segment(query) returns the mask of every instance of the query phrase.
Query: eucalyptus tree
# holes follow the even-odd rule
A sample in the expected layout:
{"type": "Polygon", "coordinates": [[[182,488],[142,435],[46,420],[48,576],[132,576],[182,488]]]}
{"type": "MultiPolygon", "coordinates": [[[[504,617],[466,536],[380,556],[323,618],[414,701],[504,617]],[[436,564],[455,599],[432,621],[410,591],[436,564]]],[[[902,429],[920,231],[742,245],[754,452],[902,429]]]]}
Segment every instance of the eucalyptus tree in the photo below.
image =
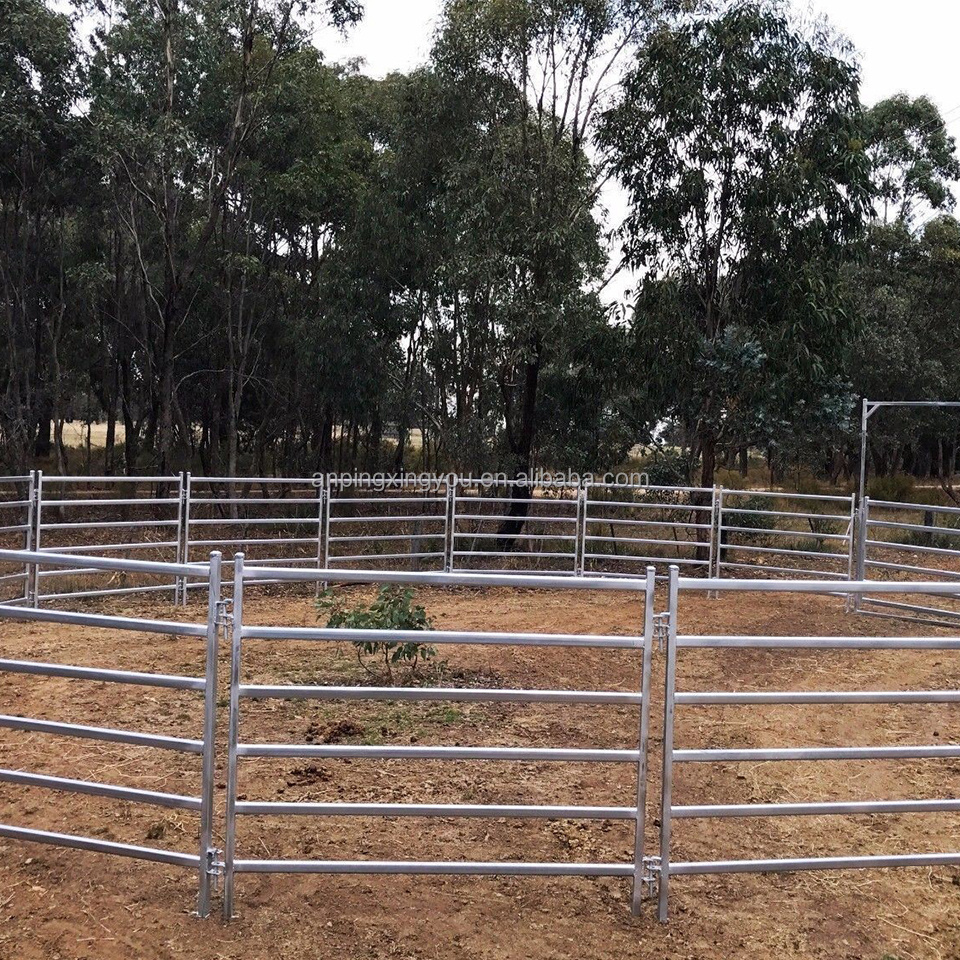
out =
{"type": "Polygon", "coordinates": [[[715,14],[689,19],[674,28],[657,32],[638,52],[625,77],[622,101],[606,113],[601,140],[614,154],[614,165],[631,198],[623,239],[629,261],[643,276],[633,323],[640,353],[646,357],[645,382],[665,413],[681,419],[695,436],[702,462],[701,483],[712,486],[719,443],[731,411],[746,404],[761,372],[791,371],[783,400],[784,412],[836,380],[833,361],[849,322],[836,283],[836,271],[860,236],[871,201],[870,165],[864,147],[858,70],[847,49],[822,25],[798,26],[782,4],[738,1],[715,14]],[[762,371],[748,371],[751,355],[763,356],[762,371]],[[730,349],[741,351],[731,368],[730,349]]]}
{"type": "MultiPolygon", "coordinates": [[[[97,155],[112,189],[113,213],[129,244],[143,301],[136,324],[137,368],[150,382],[147,442],[156,446],[159,470],[171,468],[177,432],[188,443],[190,427],[177,399],[177,362],[182,350],[197,347],[184,342],[184,332],[202,285],[204,260],[231,205],[244,152],[263,122],[279,69],[306,44],[307,33],[297,16],[303,5],[295,0],[232,2],[161,0],[125,0],[100,16],[94,30],[88,119],[97,135],[97,155]]],[[[325,0],[316,7],[340,24],[359,18],[361,6],[352,0],[325,0]]],[[[245,335],[231,320],[228,331],[234,366],[245,335]]]]}
{"type": "Polygon", "coordinates": [[[878,197],[878,215],[883,224],[898,219],[910,224],[923,205],[935,211],[952,209],[954,200],[950,187],[951,182],[960,179],[960,162],[957,157],[955,139],[951,136],[938,108],[928,97],[922,96],[912,99],[903,92],[878,103],[865,112],[865,137],[878,197]]]}
{"type": "Polygon", "coordinates": [[[77,142],[77,122],[73,113],[79,94],[77,51],[70,18],[35,0],[3,0],[0,4],[0,200],[0,309],[3,349],[0,353],[0,447],[4,468],[21,473],[28,465],[37,443],[44,453],[49,445],[49,426],[55,405],[61,402],[55,368],[51,369],[51,349],[55,360],[69,321],[67,307],[70,267],[69,239],[79,195],[73,157],[77,142]]]}

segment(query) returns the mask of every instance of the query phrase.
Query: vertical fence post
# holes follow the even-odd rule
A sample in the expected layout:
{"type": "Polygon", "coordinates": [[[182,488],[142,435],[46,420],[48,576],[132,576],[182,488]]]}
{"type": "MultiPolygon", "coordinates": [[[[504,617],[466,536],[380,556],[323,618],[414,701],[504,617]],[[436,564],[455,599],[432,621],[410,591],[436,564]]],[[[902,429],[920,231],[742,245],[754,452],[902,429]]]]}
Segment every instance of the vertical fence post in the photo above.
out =
{"type": "MultiPolygon", "coordinates": [[[[181,551],[182,561],[185,565],[189,563],[191,516],[192,476],[191,472],[184,472],[183,477],[183,496],[182,547],[181,551]]],[[[183,607],[187,606],[188,593],[187,578],[183,578],[181,585],[181,600],[183,607]]]]}
{"type": "MultiPolygon", "coordinates": [[[[867,580],[866,567],[870,501],[868,497],[863,497],[858,512],[858,521],[856,525],[856,557],[854,573],[855,580],[862,581],[867,580]]],[[[853,612],[859,612],[862,606],[863,594],[858,592],[853,595],[853,612]]]]}
{"type": "Polygon", "coordinates": [[[574,554],[574,576],[583,576],[585,567],[584,556],[584,533],[586,513],[586,484],[582,482],[578,485],[577,494],[577,503],[575,527],[574,554]]]}
{"type": "Polygon", "coordinates": [[[711,499],[711,515],[709,546],[709,559],[707,576],[713,578],[716,559],[719,552],[719,535],[717,531],[718,525],[718,489],[715,485],[712,490],[711,499]]]}
{"type": "Polygon", "coordinates": [[[208,616],[207,621],[202,775],[200,841],[200,870],[197,914],[202,918],[208,917],[210,910],[210,892],[214,871],[215,852],[213,848],[213,831],[217,689],[218,644],[220,631],[221,567],[222,555],[218,550],[210,554],[208,588],[208,616]]]}
{"type": "Polygon", "coordinates": [[[658,914],[661,922],[667,922],[669,888],[672,797],[672,784],[676,672],[679,575],[679,566],[671,565],[669,575],[668,622],[664,693],[664,718],[661,797],[661,841],[658,914]]]}
{"type": "MultiPolygon", "coordinates": [[[[31,471],[29,476],[27,506],[26,529],[24,533],[24,550],[30,552],[33,546],[36,499],[36,489],[37,475],[36,471],[31,471]]],[[[33,568],[29,561],[24,561],[23,599],[28,606],[31,602],[32,572],[33,568]]]]}
{"type": "Polygon", "coordinates": [[[236,806],[238,786],[237,749],[239,738],[239,691],[241,664],[241,642],[243,618],[243,577],[244,555],[238,552],[234,558],[233,613],[232,617],[229,706],[227,790],[225,824],[223,918],[228,921],[233,915],[234,891],[234,864],[236,845],[236,806]]]}
{"type": "MultiPolygon", "coordinates": [[[[327,489],[326,474],[322,479],[315,476],[314,481],[318,491],[318,518],[317,541],[317,569],[323,569],[325,564],[324,545],[324,529],[326,512],[328,508],[327,501],[327,489]]],[[[319,597],[322,591],[322,584],[318,580],[315,589],[315,596],[319,597]]]]}
{"type": "Polygon", "coordinates": [[[450,518],[449,531],[449,539],[447,557],[445,563],[446,572],[450,573],[454,572],[456,565],[455,559],[456,541],[457,519],[457,490],[458,482],[455,478],[449,489],[449,514],[450,518]]]}
{"type": "MultiPolygon", "coordinates": [[[[713,503],[712,522],[714,532],[711,538],[713,549],[713,568],[710,575],[716,579],[721,579],[722,575],[723,527],[724,487],[714,487],[712,505],[713,503]]],[[[715,590],[711,595],[715,600],[718,595],[715,590]]]]}
{"type": "MultiPolygon", "coordinates": [[[[39,552],[41,548],[43,472],[38,470],[36,474],[34,520],[35,520],[34,535],[35,550],[39,552]]],[[[40,564],[36,561],[33,565],[33,589],[32,604],[33,608],[39,608],[40,598],[40,564]]]]}
{"type": "Polygon", "coordinates": [[[447,481],[445,493],[446,498],[445,505],[445,517],[443,555],[443,569],[446,574],[452,571],[453,513],[453,508],[455,493],[455,481],[451,476],[447,481]]]}
{"type": "MultiPolygon", "coordinates": [[[[331,519],[333,505],[332,486],[330,475],[326,475],[324,479],[324,497],[325,505],[324,522],[323,545],[323,569],[329,569],[330,563],[330,541],[331,519]]],[[[327,586],[325,581],[321,586],[325,590],[327,586]]]]}
{"type": "MultiPolygon", "coordinates": [[[[185,471],[181,471],[178,478],[177,542],[176,551],[176,564],[186,563],[185,557],[184,528],[186,508],[186,479],[187,475],[185,471]]],[[[178,575],[174,580],[174,606],[186,603],[186,578],[178,575]]]]}
{"type": "Polygon", "coordinates": [[[639,757],[637,767],[637,778],[632,911],[634,915],[639,915],[644,886],[645,860],[644,836],[648,769],[649,722],[650,710],[650,685],[654,624],[654,612],[656,577],[655,567],[647,566],[646,573],[644,624],[642,654],[641,699],[639,730],[639,757]]]}

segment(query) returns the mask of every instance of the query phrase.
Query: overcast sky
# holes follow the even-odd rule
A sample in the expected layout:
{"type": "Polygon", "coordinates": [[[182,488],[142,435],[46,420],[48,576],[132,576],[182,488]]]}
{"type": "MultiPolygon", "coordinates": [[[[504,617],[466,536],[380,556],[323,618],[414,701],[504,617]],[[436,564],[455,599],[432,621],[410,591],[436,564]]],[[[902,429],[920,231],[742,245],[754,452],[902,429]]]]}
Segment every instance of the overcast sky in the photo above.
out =
{"type": "MultiPolygon", "coordinates": [[[[960,0],[810,0],[812,12],[825,14],[835,27],[852,41],[859,53],[862,67],[862,99],[867,106],[896,92],[930,96],[939,107],[950,132],[960,140],[960,72],[957,61],[957,37],[960,33],[960,0]]],[[[392,71],[405,71],[427,60],[442,0],[365,0],[365,18],[343,38],[334,30],[321,30],[315,40],[330,61],[358,58],[364,62],[363,72],[379,78],[392,71]]],[[[623,201],[612,192],[603,198],[614,220],[623,201]]],[[[626,282],[614,284],[608,292],[608,299],[619,299],[626,282]]]]}
{"type": "MultiPolygon", "coordinates": [[[[863,72],[863,99],[868,104],[903,89],[914,96],[924,93],[931,96],[945,114],[955,107],[960,115],[960,72],[957,68],[956,38],[960,32],[960,2],[956,0],[813,0],[812,9],[826,15],[840,31],[850,38],[861,53],[863,72]]],[[[405,70],[426,60],[441,0],[365,0],[365,20],[343,40],[333,31],[323,31],[317,42],[330,58],[358,57],[366,61],[366,72],[379,77],[393,70],[405,70]]]]}

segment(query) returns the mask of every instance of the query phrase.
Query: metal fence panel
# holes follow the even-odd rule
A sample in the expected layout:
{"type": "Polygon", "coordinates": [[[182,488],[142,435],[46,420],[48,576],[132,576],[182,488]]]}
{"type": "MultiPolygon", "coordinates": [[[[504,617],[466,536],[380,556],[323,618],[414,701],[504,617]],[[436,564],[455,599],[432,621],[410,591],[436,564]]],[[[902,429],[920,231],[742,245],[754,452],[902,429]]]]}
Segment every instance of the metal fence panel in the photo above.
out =
{"type": "Polygon", "coordinates": [[[401,566],[413,570],[444,570],[447,561],[449,529],[449,494],[446,482],[439,478],[428,484],[396,483],[373,487],[354,484],[338,478],[328,478],[324,542],[324,567],[332,569],[345,567],[381,569],[401,566]]]}
{"type": "Polygon", "coordinates": [[[642,575],[646,566],[653,563],[662,575],[670,564],[682,565],[690,571],[710,575],[714,562],[716,489],[655,486],[643,487],[611,483],[590,483],[584,488],[583,573],[642,575]]]}
{"type": "MultiPolygon", "coordinates": [[[[215,549],[229,556],[241,551],[256,559],[257,564],[320,567],[325,485],[319,478],[251,478],[197,477],[186,473],[183,531],[183,556],[186,561],[198,552],[203,556],[215,549]]],[[[231,565],[233,560],[224,560],[225,565],[231,565]]]]}
{"type": "MultiPolygon", "coordinates": [[[[449,644],[496,644],[506,646],[587,646],[600,649],[633,649],[641,654],[641,681],[637,692],[582,690],[553,691],[467,687],[455,689],[305,685],[262,686],[242,682],[243,643],[258,640],[335,643],[360,637],[383,639],[383,631],[251,626],[243,621],[243,585],[280,573],[287,580],[353,581],[358,571],[274,571],[245,566],[242,554],[235,561],[228,746],[228,772],[224,866],[224,917],[233,917],[236,873],[330,873],[587,876],[617,876],[633,878],[633,907],[637,911],[647,878],[644,841],[655,574],[650,568],[645,580],[616,580],[617,588],[645,594],[644,634],[638,637],[441,631],[417,632],[390,631],[390,639],[449,644]],[[240,741],[241,706],[245,701],[282,698],[301,700],[438,700],[484,702],[587,704],[631,704],[639,707],[637,749],[603,749],[464,746],[374,746],[252,743],[240,741]],[[239,762],[264,757],[305,757],[511,761],[523,760],[590,763],[628,763],[636,766],[636,791],[633,804],[625,806],[577,806],[376,803],[324,802],[296,803],[240,799],[239,762]],[[425,861],[256,859],[237,857],[237,824],[242,817],[257,816],[474,817],[536,819],[559,817],[634,821],[632,860],[616,863],[425,861]]],[[[534,586],[578,590],[611,589],[611,582],[571,577],[393,572],[391,582],[484,585],[534,586]]]]}
{"type": "MultiPolygon", "coordinates": [[[[24,770],[0,769],[0,783],[195,812],[200,816],[198,852],[155,848],[104,840],[100,837],[27,828],[9,824],[0,824],[0,837],[109,854],[185,867],[198,871],[198,915],[208,916],[217,855],[213,845],[214,811],[214,776],[218,638],[220,627],[220,555],[215,553],[206,565],[170,565],[169,576],[203,577],[209,595],[207,624],[187,623],[0,605],[0,622],[14,620],[85,625],[140,634],[165,633],[205,639],[204,676],[187,676],[0,658],[0,673],[121,685],[204,694],[202,739],[196,740],[120,727],[90,726],[32,717],[0,715],[0,728],[176,752],[201,757],[197,794],[190,796],[90,780],[48,775],[24,770]]],[[[154,575],[161,564],[19,551],[0,551],[0,561],[33,565],[41,559],[70,570],[78,565],[104,573],[124,571],[154,575]]]]}
{"type": "MultiPolygon", "coordinates": [[[[758,817],[841,816],[952,812],[960,809],[960,803],[954,798],[928,800],[872,798],[851,802],[675,804],[673,797],[674,769],[677,764],[748,762],[799,762],[852,760],[955,759],[960,758],[960,744],[922,744],[906,746],[822,746],[749,748],[715,745],[708,748],[677,748],[675,741],[675,714],[680,708],[727,706],[882,704],[896,707],[906,704],[960,704],[960,690],[885,690],[752,691],[740,689],[734,680],[728,690],[695,692],[677,691],[677,657],[685,650],[728,650],[751,649],[782,650],[960,650],[960,637],[784,637],[683,635],[678,630],[678,598],[684,591],[833,593],[835,586],[831,581],[714,581],[681,578],[678,566],[670,572],[667,653],[665,672],[663,772],[661,803],[661,849],[659,866],[659,917],[667,920],[670,881],[673,876],[728,873],[760,873],[960,864],[960,852],[912,852],[908,854],[863,856],[857,849],[843,856],[754,859],[737,858],[681,862],[672,860],[672,823],[679,818],[687,820],[758,817]]],[[[905,584],[853,581],[849,587],[858,594],[888,594],[901,589],[917,595],[936,595],[944,589],[943,584],[932,582],[905,584]]],[[[953,592],[960,596],[960,583],[953,592]]]]}
{"type": "Polygon", "coordinates": [[[743,491],[719,489],[717,500],[717,546],[714,576],[750,576],[758,573],[826,579],[849,580],[852,576],[855,510],[854,497],[760,491],[743,491]]]}
{"type": "MultiPolygon", "coordinates": [[[[37,551],[82,556],[142,558],[157,562],[178,563],[181,559],[181,531],[183,503],[183,477],[47,477],[37,472],[34,516],[34,544],[37,551]]],[[[153,592],[170,593],[178,599],[181,581],[156,574],[150,575],[132,568],[125,574],[91,564],[67,570],[39,562],[32,566],[34,606],[47,601],[153,592]]]]}
{"type": "Polygon", "coordinates": [[[453,490],[451,547],[449,569],[456,571],[491,571],[525,573],[540,571],[574,576],[578,573],[581,553],[583,500],[580,485],[559,483],[540,487],[521,482],[507,482],[494,485],[460,484],[453,490]]]}
{"type": "MultiPolygon", "coordinates": [[[[893,580],[908,582],[937,579],[950,583],[960,583],[960,507],[879,501],[864,497],[860,513],[858,545],[858,566],[862,579],[893,580]]],[[[922,604],[909,595],[879,598],[863,594],[856,597],[855,608],[861,613],[905,618],[936,625],[953,626],[960,622],[960,602],[955,591],[947,587],[941,596],[925,596],[922,604]]]]}

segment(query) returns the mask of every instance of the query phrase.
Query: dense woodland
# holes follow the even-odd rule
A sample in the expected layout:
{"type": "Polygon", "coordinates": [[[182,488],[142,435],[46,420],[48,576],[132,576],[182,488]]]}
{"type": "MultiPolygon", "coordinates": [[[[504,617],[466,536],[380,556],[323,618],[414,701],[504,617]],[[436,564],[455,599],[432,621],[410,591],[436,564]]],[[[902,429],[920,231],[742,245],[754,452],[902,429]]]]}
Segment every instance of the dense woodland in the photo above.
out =
{"type": "MultiPolygon", "coordinates": [[[[846,39],[778,2],[697,3],[680,0],[446,0],[428,63],[408,74],[371,80],[358,65],[333,65],[311,41],[319,22],[349,30],[364,14],[358,0],[76,0],[0,0],[0,469],[19,472],[39,462],[60,473],[83,468],[82,456],[63,442],[65,421],[105,421],[106,447],[96,468],[117,474],[192,469],[213,474],[302,475],[329,469],[525,470],[534,467],[604,470],[622,463],[637,443],[668,451],[690,477],[711,485],[717,472],[762,455],[774,479],[796,468],[841,483],[855,467],[860,399],[960,399],[960,232],[949,187],[960,175],[949,125],[921,90],[863,106],[856,59],[846,39]],[[603,210],[606,184],[617,181],[628,199],[626,218],[603,210]],[[628,296],[612,304],[607,292],[625,271],[635,278],[628,296]]],[[[957,457],[958,416],[887,412],[872,425],[876,473],[952,474],[957,457]]]]}

